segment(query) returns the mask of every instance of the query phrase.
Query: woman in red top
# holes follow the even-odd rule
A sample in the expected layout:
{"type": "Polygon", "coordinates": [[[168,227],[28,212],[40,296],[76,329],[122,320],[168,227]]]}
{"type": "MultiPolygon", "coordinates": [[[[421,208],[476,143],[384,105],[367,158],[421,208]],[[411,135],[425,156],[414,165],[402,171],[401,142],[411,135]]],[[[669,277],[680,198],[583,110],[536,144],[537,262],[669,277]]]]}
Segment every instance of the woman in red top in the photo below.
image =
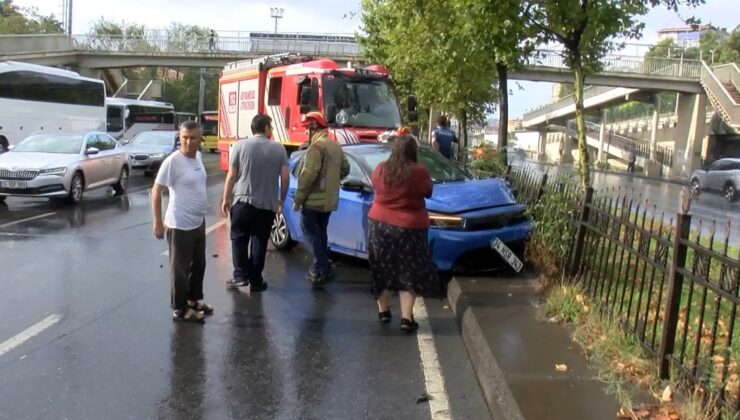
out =
{"type": "Polygon", "coordinates": [[[433,184],[425,167],[417,162],[417,144],[409,135],[401,135],[395,139],[391,155],[387,161],[379,164],[372,175],[372,182],[375,192],[374,202],[369,212],[369,235],[368,240],[369,262],[373,282],[372,291],[378,303],[380,321],[387,324],[391,319],[389,300],[392,292],[399,291],[402,316],[401,329],[410,333],[418,328],[413,316],[413,307],[416,296],[440,297],[441,290],[428,241],[429,218],[425,206],[425,198],[431,197],[433,184]]]}

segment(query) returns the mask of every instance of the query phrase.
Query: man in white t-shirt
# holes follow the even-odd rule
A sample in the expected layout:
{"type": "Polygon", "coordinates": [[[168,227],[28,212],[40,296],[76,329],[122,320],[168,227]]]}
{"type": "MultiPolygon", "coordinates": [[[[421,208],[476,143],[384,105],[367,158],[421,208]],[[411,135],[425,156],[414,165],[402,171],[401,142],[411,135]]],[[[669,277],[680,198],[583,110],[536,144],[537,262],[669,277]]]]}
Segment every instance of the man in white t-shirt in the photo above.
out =
{"type": "Polygon", "coordinates": [[[201,131],[200,126],[195,121],[188,121],[182,124],[179,134],[180,149],[166,158],[159,169],[152,192],[153,232],[157,239],[167,238],[169,249],[169,271],[173,320],[203,322],[205,315],[213,312],[213,307],[203,302],[203,280],[206,266],[205,245],[206,238],[205,227],[205,218],[207,207],[206,183],[207,175],[200,155],[201,131]],[[169,199],[163,223],[162,214],[162,188],[169,189],[169,199]]]}

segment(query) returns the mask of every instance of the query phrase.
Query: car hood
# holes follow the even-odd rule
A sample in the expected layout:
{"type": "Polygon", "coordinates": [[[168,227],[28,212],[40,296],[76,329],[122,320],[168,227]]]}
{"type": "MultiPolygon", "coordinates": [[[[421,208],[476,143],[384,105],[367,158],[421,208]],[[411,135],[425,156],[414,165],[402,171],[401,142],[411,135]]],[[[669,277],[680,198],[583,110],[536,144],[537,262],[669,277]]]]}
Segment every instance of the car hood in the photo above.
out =
{"type": "Polygon", "coordinates": [[[18,152],[11,151],[0,155],[0,168],[14,170],[33,170],[46,168],[65,167],[74,162],[80,160],[80,155],[74,154],[44,153],[18,152]]]}
{"type": "Polygon", "coordinates": [[[173,146],[147,145],[131,145],[126,147],[126,152],[130,154],[140,154],[161,153],[170,154],[173,150],[173,146]]]}
{"type": "Polygon", "coordinates": [[[434,185],[432,197],[427,200],[427,207],[429,211],[452,214],[465,212],[473,210],[504,206],[516,204],[516,201],[505,181],[497,178],[481,180],[471,180],[460,182],[440,183],[434,185]]]}

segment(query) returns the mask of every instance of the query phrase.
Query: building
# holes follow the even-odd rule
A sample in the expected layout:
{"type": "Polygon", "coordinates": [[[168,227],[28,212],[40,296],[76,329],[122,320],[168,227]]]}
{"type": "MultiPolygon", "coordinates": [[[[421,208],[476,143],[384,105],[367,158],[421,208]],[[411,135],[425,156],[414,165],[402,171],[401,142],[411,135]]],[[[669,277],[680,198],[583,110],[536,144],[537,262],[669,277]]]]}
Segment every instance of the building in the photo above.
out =
{"type": "Polygon", "coordinates": [[[680,27],[665,28],[658,31],[659,41],[666,39],[672,39],[676,45],[686,48],[697,47],[699,46],[699,42],[702,34],[712,27],[708,24],[702,25],[691,25],[680,27]]]}

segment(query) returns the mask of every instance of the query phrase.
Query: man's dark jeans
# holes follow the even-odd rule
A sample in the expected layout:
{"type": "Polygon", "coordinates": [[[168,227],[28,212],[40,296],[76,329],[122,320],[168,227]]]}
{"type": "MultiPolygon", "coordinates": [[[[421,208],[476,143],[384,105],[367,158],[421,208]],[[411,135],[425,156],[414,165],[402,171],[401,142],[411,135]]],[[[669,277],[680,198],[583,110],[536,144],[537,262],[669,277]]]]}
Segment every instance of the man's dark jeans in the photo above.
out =
{"type": "Polygon", "coordinates": [[[328,240],[327,229],[331,212],[323,212],[306,209],[302,209],[302,220],[301,224],[304,237],[304,243],[313,257],[313,262],[310,269],[310,275],[314,277],[328,276],[331,270],[329,261],[328,250],[328,240]]]}
{"type": "Polygon", "coordinates": [[[231,219],[231,228],[230,235],[232,243],[232,257],[234,269],[233,277],[237,280],[248,280],[252,287],[258,286],[263,283],[262,272],[264,268],[269,236],[275,213],[269,210],[260,209],[243,202],[238,202],[232,206],[230,215],[231,219]]]}

